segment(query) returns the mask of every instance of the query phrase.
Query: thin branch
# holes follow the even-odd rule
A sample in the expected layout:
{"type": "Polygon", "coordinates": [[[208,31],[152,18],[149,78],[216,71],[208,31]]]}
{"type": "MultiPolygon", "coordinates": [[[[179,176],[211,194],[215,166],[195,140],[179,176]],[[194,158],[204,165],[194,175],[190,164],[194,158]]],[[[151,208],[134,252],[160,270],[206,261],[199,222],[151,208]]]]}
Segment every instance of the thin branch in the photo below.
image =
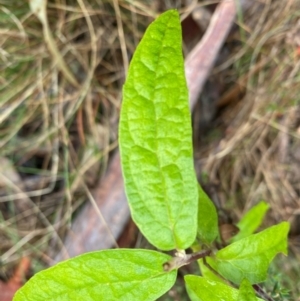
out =
{"type": "Polygon", "coordinates": [[[203,250],[198,252],[190,254],[185,254],[177,253],[175,257],[168,261],[163,264],[163,267],[165,271],[171,271],[171,270],[180,268],[182,266],[190,264],[192,262],[202,258],[205,258],[205,256],[209,256],[211,252],[211,250],[203,250]]]}
{"type": "Polygon", "coordinates": [[[267,295],[267,294],[259,285],[255,284],[254,283],[253,287],[257,294],[262,298],[267,301],[274,301],[274,300],[271,296],[267,295]]]}

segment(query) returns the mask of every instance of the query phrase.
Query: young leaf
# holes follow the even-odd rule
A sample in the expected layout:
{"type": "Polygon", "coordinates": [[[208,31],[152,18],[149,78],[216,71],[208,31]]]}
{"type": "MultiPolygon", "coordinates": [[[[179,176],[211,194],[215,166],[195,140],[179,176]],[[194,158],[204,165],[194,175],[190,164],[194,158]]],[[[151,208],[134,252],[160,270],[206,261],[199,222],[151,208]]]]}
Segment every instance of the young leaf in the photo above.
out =
{"type": "Polygon", "coordinates": [[[126,191],[132,216],[141,231],[150,242],[161,250],[182,249],[188,248],[195,240],[197,228],[197,206],[198,198],[197,183],[193,165],[193,160],[191,134],[191,122],[188,104],[188,93],[184,73],[184,67],[182,53],[180,20],[177,11],[171,10],[163,14],[149,26],[132,59],[123,92],[123,101],[120,120],[119,138],[122,167],[126,191]]]}
{"type": "Polygon", "coordinates": [[[199,197],[198,206],[198,234],[199,238],[203,243],[208,244],[212,243],[219,235],[218,224],[218,218],[216,209],[214,205],[210,199],[200,186],[198,186],[198,193],[199,197]]]}
{"type": "Polygon", "coordinates": [[[243,301],[256,301],[257,299],[253,288],[250,282],[246,279],[244,279],[241,284],[239,290],[238,299],[236,300],[243,301]]]}
{"type": "MultiPolygon", "coordinates": [[[[216,282],[202,277],[188,275],[183,278],[185,278],[186,286],[188,294],[192,301],[221,301],[219,300],[226,301],[241,301],[241,299],[238,299],[239,294],[239,290],[231,287],[220,282],[216,282]]],[[[255,301],[263,300],[258,298],[254,298],[255,301]]],[[[251,301],[251,299],[248,300],[251,301]]]]}
{"type": "Polygon", "coordinates": [[[240,230],[238,234],[232,238],[231,242],[237,241],[250,235],[254,233],[260,225],[266,213],[270,206],[265,202],[261,201],[256,205],[249,210],[239,222],[237,225],[240,230]]]}
{"type": "Polygon", "coordinates": [[[287,255],[287,237],[289,229],[289,223],[283,222],[275,226],[268,228],[260,233],[251,235],[232,244],[217,252],[215,258],[208,257],[207,261],[210,265],[213,268],[224,277],[234,283],[239,284],[245,278],[249,280],[251,284],[259,283],[266,279],[268,266],[277,253],[281,252],[287,255]]]}
{"type": "Polygon", "coordinates": [[[120,300],[124,301],[141,300],[154,301],[172,287],[176,279],[177,271],[165,272],[162,267],[163,263],[170,259],[170,256],[155,251],[145,250],[116,249],[87,253],[60,263],[48,269],[38,273],[29,280],[15,295],[13,301],[43,301],[47,300],[56,301],[80,300],[88,301],[111,300],[120,300]]]}

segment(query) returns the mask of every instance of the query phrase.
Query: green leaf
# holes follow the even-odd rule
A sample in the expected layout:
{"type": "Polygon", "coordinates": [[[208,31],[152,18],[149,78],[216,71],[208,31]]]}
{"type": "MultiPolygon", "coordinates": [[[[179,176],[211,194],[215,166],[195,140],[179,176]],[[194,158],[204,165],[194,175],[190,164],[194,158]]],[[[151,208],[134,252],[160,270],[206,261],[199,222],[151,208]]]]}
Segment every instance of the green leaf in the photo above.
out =
{"type": "Polygon", "coordinates": [[[237,301],[256,301],[257,299],[253,288],[250,282],[246,279],[244,279],[241,284],[239,289],[239,293],[238,296],[237,301]]]}
{"type": "Polygon", "coordinates": [[[197,261],[201,272],[201,275],[207,279],[214,281],[221,282],[221,283],[225,283],[225,281],[210,269],[203,263],[203,259],[201,259],[197,261]]]}
{"type": "Polygon", "coordinates": [[[215,258],[208,257],[207,261],[210,265],[213,268],[224,277],[234,283],[239,284],[245,278],[249,280],[251,284],[262,282],[266,279],[268,266],[277,253],[281,252],[287,255],[287,237],[289,230],[289,223],[283,222],[275,226],[268,228],[260,233],[251,235],[232,244],[217,252],[215,258]]]}
{"type": "Polygon", "coordinates": [[[219,237],[218,220],[217,212],[215,207],[213,203],[207,195],[199,185],[198,187],[198,193],[199,197],[198,208],[198,236],[201,241],[206,244],[212,243],[215,239],[219,237]]]}
{"type": "Polygon", "coordinates": [[[240,239],[244,238],[254,233],[260,225],[264,217],[270,206],[265,202],[261,201],[247,212],[237,225],[237,226],[240,230],[238,234],[232,238],[231,242],[237,241],[240,239]]]}
{"type": "Polygon", "coordinates": [[[185,79],[181,40],[181,27],[178,12],[173,9],[163,14],[149,26],[132,59],[127,79],[123,91],[123,101],[120,120],[119,138],[122,167],[126,191],[132,216],[141,231],[152,244],[161,250],[186,249],[194,242],[197,230],[197,208],[198,196],[197,183],[193,165],[191,122],[188,103],[188,92],[185,79]]]}
{"type": "Polygon", "coordinates": [[[115,249],[88,253],[60,263],[48,269],[38,273],[29,280],[15,295],[13,301],[84,301],[117,300],[129,301],[136,300],[151,301],[156,299],[172,287],[176,279],[177,271],[165,272],[162,266],[164,262],[170,260],[170,256],[155,251],[143,250],[115,249]]]}
{"type": "MultiPolygon", "coordinates": [[[[216,282],[202,277],[188,275],[183,278],[185,278],[186,286],[188,294],[192,301],[235,301],[239,300],[238,298],[239,294],[239,290],[238,290],[220,282],[216,282]]],[[[257,298],[253,300],[261,300],[263,299],[257,298]]]]}

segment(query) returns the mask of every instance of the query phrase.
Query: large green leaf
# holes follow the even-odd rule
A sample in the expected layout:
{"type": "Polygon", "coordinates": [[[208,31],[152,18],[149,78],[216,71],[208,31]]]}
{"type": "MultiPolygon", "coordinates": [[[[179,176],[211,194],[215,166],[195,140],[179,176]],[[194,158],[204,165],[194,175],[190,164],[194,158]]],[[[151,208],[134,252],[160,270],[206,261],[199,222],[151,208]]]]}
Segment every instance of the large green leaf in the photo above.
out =
{"type": "Polygon", "coordinates": [[[287,237],[289,229],[289,223],[283,222],[275,226],[268,228],[260,233],[251,235],[232,244],[217,252],[215,258],[208,257],[207,262],[224,277],[234,283],[239,284],[245,278],[249,280],[251,284],[259,283],[265,280],[267,275],[267,270],[270,263],[277,253],[281,252],[287,255],[287,237]]]}
{"type": "Polygon", "coordinates": [[[199,199],[198,206],[198,234],[199,238],[203,243],[208,244],[212,243],[215,239],[219,237],[218,220],[217,212],[214,204],[200,186],[198,188],[199,199]]]}
{"type": "Polygon", "coordinates": [[[261,201],[247,212],[239,222],[237,225],[240,230],[238,234],[232,238],[232,241],[236,241],[240,239],[244,238],[254,233],[260,225],[266,213],[270,206],[265,202],[261,201]]]}
{"type": "Polygon", "coordinates": [[[191,134],[191,122],[188,103],[188,93],[184,73],[184,67],[182,53],[180,20],[177,11],[172,10],[164,13],[150,25],[138,47],[131,62],[127,79],[123,91],[123,101],[120,122],[119,136],[121,160],[126,192],[132,216],[141,231],[152,244],[161,250],[184,249],[189,247],[195,240],[197,228],[197,206],[198,198],[197,183],[193,165],[193,160],[191,134]]]}
{"type": "Polygon", "coordinates": [[[131,301],[136,300],[151,301],[155,300],[173,286],[177,275],[177,271],[165,272],[162,267],[163,263],[170,259],[170,256],[154,251],[144,250],[115,249],[117,250],[107,250],[89,253],[71,259],[58,264],[33,276],[16,294],[13,301],[87,301],[114,300],[131,301]]]}
{"type": "MultiPolygon", "coordinates": [[[[238,298],[239,294],[239,290],[238,290],[220,282],[216,282],[202,277],[187,275],[185,278],[186,286],[188,294],[192,301],[218,301],[222,300],[223,301],[242,301],[238,298]]],[[[263,299],[258,298],[254,298],[255,301],[261,300],[263,299]]],[[[251,301],[251,299],[248,300],[251,301]]]]}
{"type": "Polygon", "coordinates": [[[238,296],[237,301],[256,301],[257,299],[253,288],[250,282],[246,279],[244,279],[241,284],[239,289],[239,293],[238,296]]]}

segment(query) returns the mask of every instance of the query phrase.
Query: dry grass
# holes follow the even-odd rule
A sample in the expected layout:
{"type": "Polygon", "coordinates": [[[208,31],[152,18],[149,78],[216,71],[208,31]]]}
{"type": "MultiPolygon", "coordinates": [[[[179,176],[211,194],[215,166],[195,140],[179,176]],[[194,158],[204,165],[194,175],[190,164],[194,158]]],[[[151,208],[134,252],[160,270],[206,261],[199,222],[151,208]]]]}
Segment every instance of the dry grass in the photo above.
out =
{"type": "Polygon", "coordinates": [[[0,43],[0,166],[0,242],[0,260],[1,264],[0,277],[5,278],[5,271],[22,256],[29,255],[41,262],[50,264],[49,249],[62,247],[61,236],[69,225],[72,214],[86,199],[85,186],[94,187],[105,170],[109,152],[117,146],[117,128],[121,88],[128,63],[128,58],[133,52],[151,16],[155,14],[154,10],[134,6],[125,2],[109,1],[94,1],[93,5],[85,1],[58,1],[48,3],[46,18],[42,8],[36,16],[30,9],[28,3],[21,1],[6,1],[0,0],[0,9],[1,36],[0,43]]]}
{"type": "MultiPolygon", "coordinates": [[[[218,120],[223,135],[217,146],[215,141],[210,146],[209,153],[205,148],[200,156],[202,165],[209,178],[209,183],[215,183],[219,188],[221,202],[225,208],[229,208],[233,212],[236,219],[240,218],[245,211],[262,199],[270,203],[271,209],[267,219],[268,226],[286,219],[290,221],[292,226],[290,245],[293,254],[299,263],[300,222],[300,111],[299,102],[300,80],[299,76],[300,66],[300,25],[299,21],[300,7],[299,1],[266,1],[257,2],[246,15],[243,26],[245,35],[244,46],[237,48],[226,62],[215,70],[216,74],[222,70],[231,80],[231,86],[219,101],[219,106],[225,106],[218,120]]],[[[289,287],[294,293],[293,300],[299,297],[300,269],[295,266],[295,259],[287,260],[282,259],[280,272],[290,275],[289,287]]]]}
{"type": "Polygon", "coordinates": [[[129,61],[147,26],[159,12],[172,7],[180,8],[183,12],[187,10],[180,1],[166,1],[163,5],[160,1],[74,0],[66,1],[62,0],[48,1],[47,7],[40,4],[46,1],[16,1],[0,0],[0,211],[0,280],[9,277],[13,267],[22,256],[30,256],[34,263],[34,269],[39,270],[43,264],[48,265],[52,263],[52,258],[58,249],[63,248],[63,235],[70,225],[71,217],[78,207],[88,199],[89,190],[95,186],[105,171],[110,153],[117,145],[117,130],[122,86],[129,61]]]}

